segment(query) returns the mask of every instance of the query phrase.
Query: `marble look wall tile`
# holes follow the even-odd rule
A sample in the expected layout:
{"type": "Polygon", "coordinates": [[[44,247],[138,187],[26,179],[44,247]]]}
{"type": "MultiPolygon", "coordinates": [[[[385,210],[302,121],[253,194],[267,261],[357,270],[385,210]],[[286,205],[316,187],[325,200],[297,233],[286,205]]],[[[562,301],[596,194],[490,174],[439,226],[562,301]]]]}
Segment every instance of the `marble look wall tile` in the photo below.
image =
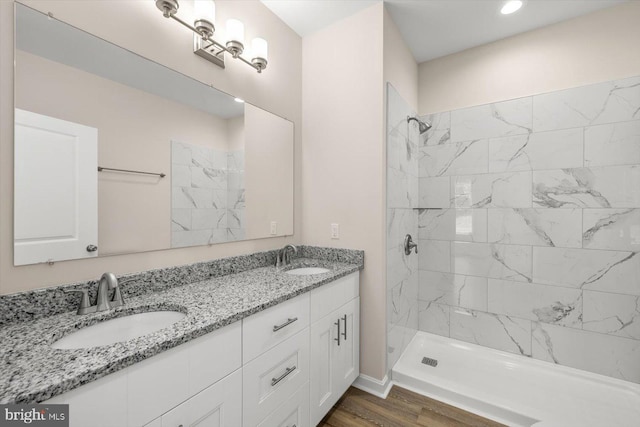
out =
{"type": "Polygon", "coordinates": [[[418,237],[418,210],[412,209],[387,209],[387,249],[403,246],[406,234],[411,234],[415,242],[418,237]]]}
{"type": "Polygon", "coordinates": [[[418,295],[418,273],[416,270],[410,277],[396,285],[388,292],[387,299],[387,322],[390,322],[395,325],[405,316],[412,306],[417,305],[418,295]]]}
{"type": "Polygon", "coordinates": [[[391,168],[396,170],[400,170],[400,161],[401,151],[403,147],[407,142],[407,137],[397,132],[388,131],[386,140],[387,148],[387,168],[391,168]]]}
{"type": "Polygon", "coordinates": [[[420,282],[418,299],[423,301],[483,311],[487,311],[487,278],[479,277],[457,275],[449,273],[427,271],[421,270],[419,274],[420,276],[420,282]]]}
{"type": "Polygon", "coordinates": [[[531,207],[532,202],[531,185],[531,172],[513,172],[509,173],[457,176],[451,178],[451,193],[453,200],[453,206],[457,208],[511,207],[518,208],[531,207]]]}
{"type": "Polygon", "coordinates": [[[458,274],[528,282],[532,282],[531,250],[529,246],[506,245],[459,242],[453,242],[451,258],[452,258],[451,271],[458,274]]]}
{"type": "Polygon", "coordinates": [[[533,170],[583,167],[583,128],[556,131],[536,133],[491,139],[489,143],[489,172],[526,171],[533,170]]]}
{"type": "Polygon", "coordinates": [[[418,244],[419,254],[419,265],[420,269],[442,272],[451,272],[451,242],[447,241],[425,240],[419,240],[418,244]]]}
{"type": "Polygon", "coordinates": [[[195,188],[202,188],[226,190],[227,188],[227,171],[193,166],[190,168],[191,172],[191,186],[195,188]]]}
{"type": "Polygon", "coordinates": [[[425,146],[420,149],[419,167],[420,177],[427,177],[461,175],[484,173],[488,172],[488,139],[473,140],[448,144],[431,146],[425,146]]]}
{"type": "Polygon", "coordinates": [[[487,209],[455,209],[454,240],[458,241],[473,242],[487,242],[487,209]]]}
{"type": "Polygon", "coordinates": [[[408,130],[407,116],[415,116],[415,114],[407,103],[393,86],[389,83],[387,83],[387,134],[401,135],[405,137],[409,137],[408,130]]]}
{"type": "Polygon", "coordinates": [[[178,165],[191,166],[192,162],[191,146],[177,141],[171,141],[171,163],[178,165]]]}
{"type": "Polygon", "coordinates": [[[192,187],[191,176],[191,170],[189,166],[172,163],[171,170],[171,183],[172,187],[192,187]]]}
{"type": "Polygon", "coordinates": [[[194,145],[190,145],[192,158],[191,159],[191,165],[194,166],[204,168],[213,168],[213,159],[212,152],[211,148],[194,145]]]}
{"type": "Polygon", "coordinates": [[[211,169],[224,170],[228,169],[228,152],[225,150],[220,150],[212,149],[211,152],[212,163],[211,169]]]}
{"type": "Polygon", "coordinates": [[[227,241],[232,241],[245,240],[246,238],[246,230],[244,229],[227,229],[227,241]]]}
{"type": "Polygon", "coordinates": [[[245,190],[229,190],[227,193],[227,208],[232,209],[245,209],[245,190]]]}
{"type": "Polygon", "coordinates": [[[192,229],[195,230],[218,229],[223,228],[227,228],[227,211],[224,209],[191,209],[192,223],[192,229]]]}
{"type": "Polygon", "coordinates": [[[223,229],[215,229],[211,230],[211,234],[208,243],[209,245],[214,244],[220,243],[224,243],[228,241],[228,229],[227,229],[221,228],[223,229]]]}
{"type": "Polygon", "coordinates": [[[640,76],[628,79],[613,81],[575,88],[539,95],[533,96],[533,128],[535,132],[558,129],[572,128],[607,123],[626,121],[640,118],[640,76]]]}
{"type": "Polygon", "coordinates": [[[580,209],[488,209],[488,241],[492,243],[503,243],[539,246],[570,247],[578,248],[582,247],[582,232],[581,228],[582,218],[582,213],[580,209]]]}
{"type": "Polygon", "coordinates": [[[587,127],[584,132],[585,143],[584,152],[584,166],[589,167],[599,166],[620,165],[640,164],[640,119],[635,121],[616,123],[587,127]]]}
{"type": "Polygon", "coordinates": [[[388,168],[387,171],[387,208],[409,208],[413,207],[415,196],[409,185],[411,180],[417,180],[417,178],[410,176],[404,172],[388,168]]]}
{"type": "Polygon", "coordinates": [[[408,279],[413,273],[418,271],[418,258],[413,252],[412,255],[405,255],[402,245],[387,250],[387,290],[391,290],[395,286],[403,281],[408,279]]]}
{"type": "Polygon", "coordinates": [[[530,133],[532,128],[532,97],[523,98],[457,110],[451,112],[451,138],[452,142],[462,141],[483,138],[499,137],[511,135],[526,134],[530,133]]]}
{"type": "Polygon", "coordinates": [[[446,144],[450,142],[451,114],[450,112],[443,112],[441,113],[437,113],[420,116],[420,119],[424,122],[431,124],[432,127],[426,132],[420,136],[420,146],[430,146],[446,144]]]}
{"type": "MultiPolygon", "coordinates": [[[[213,238],[214,238],[213,230],[190,230],[188,231],[177,231],[171,233],[171,247],[176,248],[194,246],[204,245],[216,242],[213,238]]],[[[224,233],[226,238],[226,229],[224,233]]]]}
{"type": "Polygon", "coordinates": [[[537,359],[572,367],[635,382],[640,382],[640,341],[553,325],[533,322],[532,356],[537,359]]]}
{"type": "Polygon", "coordinates": [[[228,185],[228,189],[233,190],[237,190],[244,189],[244,172],[238,171],[231,171],[227,173],[228,185]]]}
{"type": "Polygon", "coordinates": [[[636,295],[640,295],[640,253],[596,250],[574,249],[543,247],[533,247],[533,281],[537,283],[608,292],[615,292],[636,295]]]}
{"type": "Polygon", "coordinates": [[[171,216],[171,231],[186,231],[191,229],[191,209],[172,209],[171,216]]]}
{"type": "Polygon", "coordinates": [[[456,339],[500,350],[527,356],[531,355],[531,321],[507,316],[457,308],[450,308],[450,337],[456,339]]]}
{"type": "Polygon", "coordinates": [[[580,328],[582,324],[582,292],[577,289],[566,288],[492,279],[488,280],[488,311],[494,313],[542,322],[580,328]]]}
{"type": "Polygon", "coordinates": [[[533,171],[533,200],[534,206],[553,208],[572,208],[577,207],[612,208],[640,207],[640,179],[640,166],[620,166],[600,168],[585,168],[539,171],[533,171]]]}
{"type": "MultiPolygon", "coordinates": [[[[640,251],[640,209],[584,209],[583,214],[583,227],[582,242],[584,248],[640,251]]],[[[639,181],[636,185],[640,185],[639,181]]]]}
{"type": "Polygon", "coordinates": [[[419,178],[419,202],[418,206],[421,208],[449,208],[451,205],[451,186],[449,177],[437,177],[433,178],[419,178]]]}
{"type": "Polygon", "coordinates": [[[227,169],[230,171],[244,171],[245,167],[244,156],[244,150],[237,150],[228,152],[227,157],[227,169]]]}
{"type": "Polygon", "coordinates": [[[409,311],[397,324],[388,324],[390,328],[387,332],[387,364],[389,370],[393,367],[417,332],[418,328],[418,307],[416,303],[409,311]]]}
{"type": "Polygon", "coordinates": [[[211,190],[211,207],[219,209],[227,209],[227,200],[228,194],[226,190],[211,190]]]}
{"type": "Polygon", "coordinates": [[[210,208],[215,207],[213,204],[213,195],[211,190],[207,189],[177,187],[172,189],[172,208],[176,209],[185,208],[210,208]]]}
{"type": "Polygon", "coordinates": [[[245,214],[244,209],[227,209],[227,227],[233,229],[240,229],[244,228],[245,218],[245,214]]]}
{"type": "Polygon", "coordinates": [[[451,209],[418,209],[418,235],[420,239],[443,240],[454,240],[455,214],[455,210],[451,209]]]}
{"type": "Polygon", "coordinates": [[[419,330],[422,331],[448,337],[449,335],[449,306],[425,301],[418,301],[419,319],[419,330]]]}
{"type": "Polygon", "coordinates": [[[584,291],[584,298],[583,329],[613,335],[640,340],[640,296],[636,296],[589,291],[584,291]]]}

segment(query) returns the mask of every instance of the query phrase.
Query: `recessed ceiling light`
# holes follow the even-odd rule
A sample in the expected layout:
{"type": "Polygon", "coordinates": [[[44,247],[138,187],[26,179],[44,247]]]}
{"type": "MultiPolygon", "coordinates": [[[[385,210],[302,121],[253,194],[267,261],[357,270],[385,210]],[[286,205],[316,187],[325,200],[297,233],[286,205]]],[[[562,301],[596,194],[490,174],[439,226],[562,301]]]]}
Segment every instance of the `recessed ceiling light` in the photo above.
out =
{"type": "Polygon", "coordinates": [[[234,101],[240,103],[244,103],[244,100],[240,98],[236,98],[238,97],[234,98],[234,101]]]}
{"type": "Polygon", "coordinates": [[[501,13],[507,15],[515,12],[521,8],[523,4],[524,3],[520,0],[510,0],[505,3],[501,10],[501,13]]]}

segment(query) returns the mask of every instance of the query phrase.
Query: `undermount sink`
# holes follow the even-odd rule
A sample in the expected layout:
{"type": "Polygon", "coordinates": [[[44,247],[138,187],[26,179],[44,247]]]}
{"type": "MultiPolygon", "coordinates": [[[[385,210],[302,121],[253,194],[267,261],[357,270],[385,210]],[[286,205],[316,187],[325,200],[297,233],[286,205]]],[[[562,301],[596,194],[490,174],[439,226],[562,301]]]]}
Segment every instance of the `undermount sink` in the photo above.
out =
{"type": "Polygon", "coordinates": [[[305,267],[303,268],[298,268],[287,271],[286,272],[287,274],[294,275],[312,275],[326,273],[330,271],[329,269],[317,267],[305,267]]]}
{"type": "Polygon", "coordinates": [[[55,349],[73,349],[88,348],[107,345],[125,341],[149,334],[169,326],[179,321],[187,315],[176,311],[154,311],[125,316],[101,322],[81,329],[62,338],[51,345],[55,349]]]}

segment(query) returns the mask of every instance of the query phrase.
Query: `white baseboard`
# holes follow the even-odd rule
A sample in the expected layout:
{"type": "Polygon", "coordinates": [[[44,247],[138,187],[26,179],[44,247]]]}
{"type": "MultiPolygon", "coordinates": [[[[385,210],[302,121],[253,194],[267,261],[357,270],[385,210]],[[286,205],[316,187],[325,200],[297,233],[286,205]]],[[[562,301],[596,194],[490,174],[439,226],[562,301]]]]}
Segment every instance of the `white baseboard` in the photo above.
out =
{"type": "Polygon", "coordinates": [[[356,379],[352,385],[354,387],[378,397],[379,397],[385,400],[393,384],[389,376],[387,374],[381,381],[363,374],[360,374],[356,379]]]}

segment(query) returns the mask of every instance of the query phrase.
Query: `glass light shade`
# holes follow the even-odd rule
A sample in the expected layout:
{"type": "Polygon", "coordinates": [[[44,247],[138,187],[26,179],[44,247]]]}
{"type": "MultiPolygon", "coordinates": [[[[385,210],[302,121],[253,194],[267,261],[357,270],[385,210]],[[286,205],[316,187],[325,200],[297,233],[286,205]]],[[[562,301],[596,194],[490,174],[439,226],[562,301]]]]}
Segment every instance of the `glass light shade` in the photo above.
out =
{"type": "Polygon", "coordinates": [[[252,58],[260,58],[268,60],[268,45],[267,41],[261,38],[254,38],[252,41],[252,58]]]}
{"type": "Polygon", "coordinates": [[[205,20],[211,23],[215,23],[215,4],[213,0],[194,0],[194,20],[205,20]]]}
{"type": "Polygon", "coordinates": [[[229,19],[227,22],[227,41],[235,41],[244,44],[244,26],[242,22],[236,19],[229,19]]]}

